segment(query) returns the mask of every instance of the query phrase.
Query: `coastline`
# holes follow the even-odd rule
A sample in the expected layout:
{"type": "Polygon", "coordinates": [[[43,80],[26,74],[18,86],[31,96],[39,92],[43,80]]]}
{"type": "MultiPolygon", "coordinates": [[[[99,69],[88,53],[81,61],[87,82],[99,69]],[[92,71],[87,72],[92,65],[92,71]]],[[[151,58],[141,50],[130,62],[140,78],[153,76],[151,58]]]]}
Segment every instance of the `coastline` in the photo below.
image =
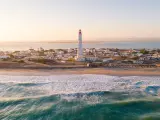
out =
{"type": "Polygon", "coordinates": [[[81,68],[59,69],[35,69],[25,68],[27,69],[21,68],[1,68],[0,71],[0,75],[16,75],[33,76],[43,76],[58,75],[80,74],[91,74],[102,75],[119,76],[160,76],[160,68],[142,68],[144,69],[139,68],[135,69],[127,68],[81,68]]]}

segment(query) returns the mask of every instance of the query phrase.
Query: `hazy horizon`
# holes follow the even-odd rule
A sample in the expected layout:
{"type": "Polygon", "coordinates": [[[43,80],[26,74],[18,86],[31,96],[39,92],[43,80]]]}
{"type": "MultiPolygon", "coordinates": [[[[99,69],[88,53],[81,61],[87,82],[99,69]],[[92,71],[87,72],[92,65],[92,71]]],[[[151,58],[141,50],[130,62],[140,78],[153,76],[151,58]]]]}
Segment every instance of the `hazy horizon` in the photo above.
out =
{"type": "MultiPolygon", "coordinates": [[[[154,41],[152,42],[160,41],[160,38],[151,38],[147,37],[149,38],[109,38],[97,39],[87,40],[83,40],[84,44],[86,42],[147,42],[154,41]]],[[[15,42],[51,42],[55,43],[53,42],[58,43],[71,43],[69,42],[73,43],[71,42],[75,43],[73,42],[78,42],[78,39],[74,39],[76,40],[41,40],[37,41],[31,40],[25,40],[27,41],[22,40],[16,41],[17,40],[13,41],[7,41],[3,40],[5,41],[0,41],[1,43],[4,42],[12,42],[10,43],[15,42]]]]}
{"type": "Polygon", "coordinates": [[[143,41],[142,39],[154,39],[156,38],[159,42],[160,34],[159,35],[160,27],[160,6],[160,0],[97,0],[63,0],[14,0],[0,0],[0,17],[1,15],[0,24],[0,42],[25,42],[29,41],[32,42],[59,42],[76,41],[78,37],[78,30],[82,28],[83,38],[84,41],[109,41],[110,38],[114,41],[115,37],[119,42],[121,39],[125,39],[131,41],[138,38],[143,41]]]}

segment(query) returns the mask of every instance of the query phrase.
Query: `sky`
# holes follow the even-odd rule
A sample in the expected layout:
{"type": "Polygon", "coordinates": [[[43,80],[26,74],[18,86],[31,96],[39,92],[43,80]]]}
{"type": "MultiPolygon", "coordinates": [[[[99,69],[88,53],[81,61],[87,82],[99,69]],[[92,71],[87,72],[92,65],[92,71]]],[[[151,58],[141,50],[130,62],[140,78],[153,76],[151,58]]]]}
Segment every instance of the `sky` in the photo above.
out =
{"type": "Polygon", "coordinates": [[[0,0],[0,41],[58,41],[77,40],[78,36],[78,30],[82,28],[83,36],[83,40],[105,40],[108,38],[160,38],[160,0],[0,0]]]}

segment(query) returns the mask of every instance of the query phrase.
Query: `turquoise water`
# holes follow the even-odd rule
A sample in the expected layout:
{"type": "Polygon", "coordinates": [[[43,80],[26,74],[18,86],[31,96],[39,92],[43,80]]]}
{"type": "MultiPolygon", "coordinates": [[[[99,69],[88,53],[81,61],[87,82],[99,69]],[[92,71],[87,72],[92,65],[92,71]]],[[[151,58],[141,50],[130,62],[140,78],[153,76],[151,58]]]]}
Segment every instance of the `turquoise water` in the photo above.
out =
{"type": "Polygon", "coordinates": [[[0,119],[3,120],[159,120],[160,118],[160,77],[138,77],[140,76],[126,77],[109,76],[101,75],[80,75],[40,76],[7,76],[3,75],[5,76],[0,76],[0,113],[0,119]]]}
{"type": "Polygon", "coordinates": [[[146,120],[151,119],[156,120],[160,119],[160,100],[157,98],[152,99],[143,97],[139,95],[140,96],[132,96],[132,94],[124,93],[99,92],[95,92],[94,94],[82,94],[73,95],[75,94],[63,95],[58,95],[50,96],[35,98],[26,98],[18,100],[1,101],[0,104],[1,113],[0,114],[0,119],[17,120],[52,120],[107,120],[146,120]],[[64,98],[67,97],[67,99],[64,98]]]}
{"type": "MultiPolygon", "coordinates": [[[[10,50],[8,51],[12,50],[10,51],[17,50],[27,50],[31,48],[37,49],[41,47],[43,47],[45,49],[55,49],[59,48],[64,49],[73,48],[77,48],[78,44],[76,43],[53,43],[49,42],[51,43],[45,42],[24,42],[26,43],[20,42],[8,42],[4,43],[0,43],[0,50],[10,50]]],[[[84,41],[83,46],[85,48],[121,48],[125,49],[132,48],[150,48],[148,49],[160,48],[159,45],[160,45],[160,41],[156,41],[150,40],[150,43],[149,41],[147,42],[144,41],[140,42],[136,41],[138,42],[126,42],[122,41],[118,42],[101,42],[85,43],[84,41]]]]}

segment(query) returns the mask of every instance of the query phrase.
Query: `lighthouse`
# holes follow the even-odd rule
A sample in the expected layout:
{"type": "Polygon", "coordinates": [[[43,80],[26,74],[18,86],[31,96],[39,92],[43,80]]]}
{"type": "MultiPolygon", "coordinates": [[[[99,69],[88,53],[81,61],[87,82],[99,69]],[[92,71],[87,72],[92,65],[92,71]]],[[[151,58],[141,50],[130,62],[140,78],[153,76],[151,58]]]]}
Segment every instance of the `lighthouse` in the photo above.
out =
{"type": "Polygon", "coordinates": [[[78,61],[81,61],[83,58],[83,53],[82,40],[82,32],[80,28],[78,35],[78,48],[77,57],[78,61]]]}

